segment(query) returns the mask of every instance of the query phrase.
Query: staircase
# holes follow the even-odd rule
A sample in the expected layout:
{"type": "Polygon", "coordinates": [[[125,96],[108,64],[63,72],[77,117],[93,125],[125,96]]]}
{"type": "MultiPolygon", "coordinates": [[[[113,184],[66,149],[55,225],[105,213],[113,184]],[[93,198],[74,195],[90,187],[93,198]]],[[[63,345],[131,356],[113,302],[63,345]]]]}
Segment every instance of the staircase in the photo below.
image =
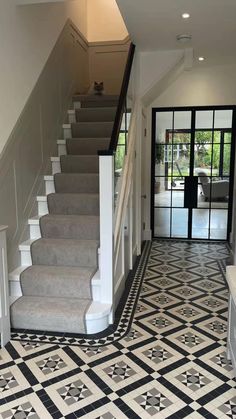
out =
{"type": "Polygon", "coordinates": [[[11,307],[11,321],[13,328],[46,331],[76,333],[93,333],[101,330],[108,325],[110,306],[100,303],[99,282],[99,162],[96,150],[108,149],[118,100],[118,96],[103,96],[81,95],[73,98],[73,110],[67,112],[69,123],[63,125],[64,139],[58,141],[58,151],[59,157],[52,157],[52,176],[44,176],[46,195],[37,197],[38,207],[38,215],[29,220],[30,232],[30,239],[20,245],[19,249],[21,253],[21,266],[10,274],[10,286],[11,294],[15,300],[11,307]]]}

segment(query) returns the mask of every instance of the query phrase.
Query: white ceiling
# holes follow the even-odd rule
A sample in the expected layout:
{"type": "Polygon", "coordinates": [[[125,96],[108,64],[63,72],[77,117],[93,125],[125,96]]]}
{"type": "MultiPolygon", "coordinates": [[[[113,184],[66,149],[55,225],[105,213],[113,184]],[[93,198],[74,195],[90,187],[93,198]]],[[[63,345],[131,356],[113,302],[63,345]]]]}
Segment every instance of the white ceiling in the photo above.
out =
{"type": "Polygon", "coordinates": [[[134,43],[143,51],[154,50],[164,50],[185,48],[176,41],[177,34],[192,34],[192,41],[185,46],[188,47],[193,47],[196,56],[202,55],[210,58],[214,61],[221,62],[225,59],[236,59],[236,0],[116,0],[126,24],[128,30],[134,43]],[[189,20],[184,20],[181,16],[183,12],[189,12],[191,16],[189,20]]]}

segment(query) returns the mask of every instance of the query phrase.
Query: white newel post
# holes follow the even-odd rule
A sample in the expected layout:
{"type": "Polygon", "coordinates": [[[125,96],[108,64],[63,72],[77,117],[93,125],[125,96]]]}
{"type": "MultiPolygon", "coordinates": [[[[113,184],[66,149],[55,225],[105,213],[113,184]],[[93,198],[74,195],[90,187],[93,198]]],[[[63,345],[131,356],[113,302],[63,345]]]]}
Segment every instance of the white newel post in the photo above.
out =
{"type": "Polygon", "coordinates": [[[6,233],[7,227],[5,226],[0,226],[0,325],[1,343],[1,347],[3,347],[9,342],[10,338],[10,324],[9,303],[9,297],[8,280],[7,257],[6,237],[6,233]]]}
{"type": "Polygon", "coordinates": [[[114,265],[113,260],[114,256],[113,232],[114,202],[114,157],[110,155],[99,155],[99,178],[100,200],[100,269],[101,291],[101,303],[113,304],[114,290],[114,265]]]}

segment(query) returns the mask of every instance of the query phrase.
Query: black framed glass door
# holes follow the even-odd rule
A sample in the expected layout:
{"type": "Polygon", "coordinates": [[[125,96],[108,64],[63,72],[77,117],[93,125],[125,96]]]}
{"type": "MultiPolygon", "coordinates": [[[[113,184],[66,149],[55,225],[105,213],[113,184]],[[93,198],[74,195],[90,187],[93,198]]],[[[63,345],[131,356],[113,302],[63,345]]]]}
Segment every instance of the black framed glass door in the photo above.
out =
{"type": "Polygon", "coordinates": [[[234,109],[227,107],[223,108],[215,107],[214,109],[204,108],[179,108],[175,109],[165,108],[153,110],[152,173],[152,228],[154,237],[225,240],[229,237],[232,205],[232,197],[230,193],[232,189],[234,145],[232,140],[234,109]]]}

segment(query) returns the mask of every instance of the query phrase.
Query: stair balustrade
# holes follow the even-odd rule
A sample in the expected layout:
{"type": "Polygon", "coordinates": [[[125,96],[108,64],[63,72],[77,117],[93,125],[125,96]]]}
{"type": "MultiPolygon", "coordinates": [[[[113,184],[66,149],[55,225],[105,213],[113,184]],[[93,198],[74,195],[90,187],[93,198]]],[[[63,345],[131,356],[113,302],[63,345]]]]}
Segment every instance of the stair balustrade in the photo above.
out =
{"type": "Polygon", "coordinates": [[[134,99],[132,66],[135,50],[135,46],[131,43],[129,52],[120,95],[116,114],[109,149],[98,152],[99,156],[100,200],[100,269],[101,291],[101,302],[111,304],[112,308],[110,321],[112,324],[115,311],[125,287],[125,281],[129,270],[133,268],[134,261],[134,257],[140,253],[139,235],[137,231],[137,208],[136,204],[138,201],[140,188],[138,184],[140,180],[139,176],[136,176],[137,172],[138,159],[136,159],[137,141],[136,129],[137,127],[137,118],[139,110],[138,101],[134,99]]]}

